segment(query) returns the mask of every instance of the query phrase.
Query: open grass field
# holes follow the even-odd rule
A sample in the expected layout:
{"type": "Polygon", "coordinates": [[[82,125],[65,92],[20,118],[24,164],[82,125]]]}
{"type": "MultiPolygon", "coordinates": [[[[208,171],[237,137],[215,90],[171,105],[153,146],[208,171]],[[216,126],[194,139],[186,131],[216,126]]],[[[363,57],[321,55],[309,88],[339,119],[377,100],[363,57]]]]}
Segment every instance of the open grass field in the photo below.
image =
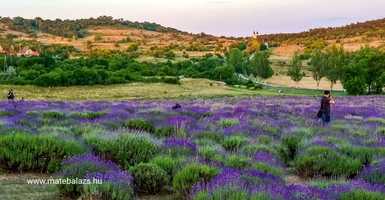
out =
{"type": "MultiPolygon", "coordinates": [[[[15,90],[17,98],[19,99],[23,98],[27,100],[122,100],[145,99],[153,99],[198,98],[206,98],[230,96],[273,96],[277,95],[304,96],[318,96],[323,92],[318,90],[304,89],[281,87],[269,87],[259,90],[252,90],[241,88],[230,87],[221,82],[212,81],[204,79],[182,79],[180,85],[176,85],[161,83],[138,83],[102,86],[85,86],[63,87],[56,87],[52,88],[31,86],[0,85],[0,91],[4,99],[10,87],[15,90]],[[282,93],[277,93],[280,89],[282,93]]],[[[345,94],[342,92],[336,92],[334,95],[340,96],[345,94]]]]}

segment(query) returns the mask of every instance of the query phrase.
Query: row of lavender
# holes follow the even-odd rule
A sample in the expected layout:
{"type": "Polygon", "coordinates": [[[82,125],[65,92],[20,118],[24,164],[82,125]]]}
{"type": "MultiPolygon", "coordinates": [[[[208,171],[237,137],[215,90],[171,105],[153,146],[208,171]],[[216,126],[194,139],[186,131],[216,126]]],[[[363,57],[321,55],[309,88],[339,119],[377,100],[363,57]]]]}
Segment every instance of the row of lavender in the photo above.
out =
{"type": "Polygon", "coordinates": [[[227,98],[204,100],[187,100],[178,102],[181,106],[175,107],[175,101],[86,102],[49,102],[44,101],[16,102],[0,102],[0,146],[8,150],[0,151],[0,167],[10,171],[41,171],[68,178],[90,179],[99,178],[107,184],[99,185],[91,184],[84,186],[60,186],[61,191],[67,196],[76,197],[80,195],[96,198],[129,199],[140,193],[158,194],[163,193],[176,193],[179,197],[197,199],[358,199],[366,198],[385,199],[385,96],[369,96],[367,97],[338,97],[336,106],[332,108],[332,123],[328,126],[323,126],[315,117],[319,107],[319,99],[310,97],[281,97],[227,98]],[[26,149],[17,149],[25,146],[18,140],[31,141],[31,136],[38,146],[47,145],[47,149],[53,148],[50,138],[64,143],[56,144],[55,148],[71,149],[68,153],[54,154],[47,152],[41,160],[42,152],[35,147],[29,147],[29,154],[24,156],[26,149]],[[23,161],[35,156],[38,162],[23,161]],[[12,158],[11,154],[21,155],[17,159],[12,158]],[[35,150],[40,153],[31,155],[35,150]],[[298,181],[291,181],[295,176],[298,181]],[[47,157],[55,158],[47,161],[47,157]]]}

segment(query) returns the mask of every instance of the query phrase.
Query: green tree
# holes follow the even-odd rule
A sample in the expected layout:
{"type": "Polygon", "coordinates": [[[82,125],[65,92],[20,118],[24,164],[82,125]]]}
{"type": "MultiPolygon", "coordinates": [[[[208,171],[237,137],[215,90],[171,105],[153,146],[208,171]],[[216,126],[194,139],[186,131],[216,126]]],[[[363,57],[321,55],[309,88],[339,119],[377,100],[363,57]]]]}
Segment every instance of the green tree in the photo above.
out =
{"type": "Polygon", "coordinates": [[[270,64],[271,64],[269,60],[270,52],[266,51],[259,51],[261,52],[254,53],[251,57],[249,64],[248,63],[249,68],[248,72],[256,76],[266,79],[271,77],[274,73],[273,69],[272,69],[270,64]]]}
{"type": "Polygon", "coordinates": [[[333,87],[341,77],[341,73],[343,68],[346,64],[346,55],[343,48],[341,47],[334,46],[326,50],[326,54],[325,63],[324,68],[325,66],[325,74],[326,78],[330,81],[330,89],[333,90],[333,87]]]}
{"type": "Polygon", "coordinates": [[[288,73],[288,77],[289,75],[291,79],[297,83],[302,80],[302,79],[305,75],[302,68],[303,68],[302,59],[301,61],[300,55],[296,53],[290,62],[288,73]]]}
{"type": "Polygon", "coordinates": [[[233,48],[227,53],[226,58],[226,65],[233,67],[236,73],[244,74],[248,74],[247,73],[246,69],[245,64],[246,66],[245,59],[246,61],[244,52],[237,48],[233,48]]]}
{"type": "Polygon", "coordinates": [[[317,49],[312,52],[309,64],[313,79],[316,81],[317,85],[318,88],[320,83],[320,82],[325,75],[325,56],[321,50],[317,49]]]}
{"type": "Polygon", "coordinates": [[[349,64],[343,68],[343,71],[341,79],[342,84],[349,94],[359,95],[367,93],[381,94],[385,85],[385,54],[377,49],[365,47],[360,50],[352,55],[349,64]]]}

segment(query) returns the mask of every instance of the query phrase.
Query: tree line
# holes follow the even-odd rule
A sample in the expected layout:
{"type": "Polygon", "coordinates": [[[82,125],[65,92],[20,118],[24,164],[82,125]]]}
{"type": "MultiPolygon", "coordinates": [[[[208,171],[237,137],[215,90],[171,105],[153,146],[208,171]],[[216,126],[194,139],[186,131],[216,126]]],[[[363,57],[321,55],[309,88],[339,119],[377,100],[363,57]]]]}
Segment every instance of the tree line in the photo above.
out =
{"type": "Polygon", "coordinates": [[[318,86],[321,80],[325,78],[330,81],[330,88],[333,89],[333,86],[339,81],[341,82],[344,88],[349,94],[353,95],[376,94],[380,94],[384,92],[385,84],[385,52],[375,48],[365,47],[356,52],[347,52],[341,47],[333,46],[323,49],[314,49],[309,55],[305,56],[297,54],[292,58],[289,69],[288,75],[295,81],[300,81],[304,75],[303,68],[303,58],[309,57],[308,62],[310,72],[311,71],[313,79],[316,81],[318,86]]]}
{"type": "Polygon", "coordinates": [[[229,50],[224,56],[209,54],[201,58],[193,58],[178,62],[169,60],[165,62],[138,62],[136,59],[138,55],[134,52],[94,52],[89,55],[76,58],[70,58],[68,52],[65,47],[47,48],[42,48],[41,56],[35,57],[26,57],[6,56],[0,57],[0,63],[4,63],[4,59],[7,59],[9,67],[3,71],[0,76],[0,83],[15,84],[29,84],[43,86],[60,86],[83,85],[108,84],[135,82],[154,82],[179,83],[179,77],[204,78],[214,80],[223,81],[229,84],[251,84],[249,77],[256,77],[267,78],[273,76],[273,71],[268,60],[270,53],[269,51],[257,51],[253,53],[247,52],[244,44],[229,50]]]}
{"type": "Polygon", "coordinates": [[[7,25],[10,29],[27,33],[34,34],[38,32],[42,32],[64,37],[71,38],[81,38],[87,36],[87,28],[95,26],[118,26],[128,28],[135,28],[152,31],[165,32],[181,32],[173,28],[165,27],[155,23],[145,22],[134,22],[122,19],[115,19],[109,16],[99,16],[101,17],[85,19],[68,20],[54,19],[56,20],[44,19],[38,17],[34,19],[27,19],[20,17],[16,17],[12,18],[6,17],[0,18],[0,23],[7,25]]]}

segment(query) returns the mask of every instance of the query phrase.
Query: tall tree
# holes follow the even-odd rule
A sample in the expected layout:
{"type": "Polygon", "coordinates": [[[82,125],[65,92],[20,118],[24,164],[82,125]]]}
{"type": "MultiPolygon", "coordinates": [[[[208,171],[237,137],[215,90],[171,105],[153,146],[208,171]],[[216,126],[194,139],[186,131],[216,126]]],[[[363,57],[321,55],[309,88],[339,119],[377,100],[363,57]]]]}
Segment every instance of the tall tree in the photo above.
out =
{"type": "Polygon", "coordinates": [[[316,81],[317,85],[318,88],[320,84],[320,82],[325,75],[325,55],[321,50],[317,49],[312,52],[310,61],[309,64],[311,73],[312,71],[312,76],[315,81],[316,81]]]}
{"type": "Polygon", "coordinates": [[[235,72],[241,74],[247,74],[246,63],[245,64],[246,59],[245,59],[246,57],[243,51],[242,51],[238,48],[233,48],[227,53],[226,58],[226,64],[234,68],[235,72]]]}
{"type": "Polygon", "coordinates": [[[341,46],[337,47],[338,46],[331,46],[333,47],[327,49],[326,51],[325,68],[325,74],[326,78],[330,81],[330,89],[333,90],[333,87],[341,77],[342,68],[346,65],[346,54],[341,46]]]}
{"type": "Polygon", "coordinates": [[[252,74],[259,77],[266,79],[266,78],[270,78],[274,73],[273,69],[271,68],[271,64],[269,60],[270,52],[266,51],[260,51],[255,53],[251,56],[250,61],[248,65],[249,70],[248,71],[252,74]]]}
{"type": "Polygon", "coordinates": [[[302,59],[301,61],[300,55],[296,53],[290,62],[289,71],[288,69],[288,74],[292,80],[296,82],[297,83],[302,80],[302,79],[305,75],[302,68],[303,68],[302,59]]]}

